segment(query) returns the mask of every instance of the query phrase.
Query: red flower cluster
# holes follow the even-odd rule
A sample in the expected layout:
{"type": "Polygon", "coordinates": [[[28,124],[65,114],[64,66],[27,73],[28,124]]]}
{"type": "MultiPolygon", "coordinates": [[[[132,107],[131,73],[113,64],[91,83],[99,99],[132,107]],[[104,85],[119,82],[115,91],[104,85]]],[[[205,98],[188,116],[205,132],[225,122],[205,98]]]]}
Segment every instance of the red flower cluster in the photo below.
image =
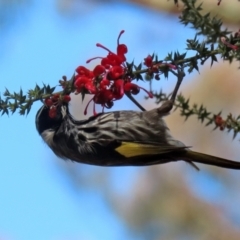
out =
{"type": "Polygon", "coordinates": [[[95,104],[99,104],[103,107],[110,108],[113,106],[113,101],[121,99],[123,97],[124,93],[129,92],[133,94],[138,94],[141,88],[142,89],[147,92],[148,96],[152,98],[152,94],[146,90],[131,82],[134,80],[129,76],[127,74],[126,59],[125,55],[128,51],[126,44],[120,44],[119,40],[124,31],[121,31],[118,37],[117,42],[117,49],[115,54],[107,48],[100,44],[95,44],[99,47],[105,49],[108,53],[106,57],[96,57],[91,59],[86,62],[88,63],[95,59],[101,59],[101,63],[92,70],[90,70],[83,66],[79,66],[76,70],[76,73],[74,85],[76,90],[75,93],[87,93],[95,95],[88,103],[83,114],[87,114],[87,108],[92,100],[94,104],[93,111],[94,115],[96,115],[95,104]]]}
{"type": "Polygon", "coordinates": [[[153,77],[153,75],[156,80],[160,80],[160,76],[161,72],[159,68],[162,66],[166,66],[172,69],[176,70],[178,68],[174,65],[169,63],[165,63],[161,62],[155,63],[153,61],[153,57],[149,55],[145,58],[144,59],[144,65],[148,67],[148,74],[153,77]]]}
{"type": "Polygon", "coordinates": [[[235,51],[239,49],[240,48],[236,45],[232,44],[231,43],[227,41],[225,37],[221,37],[220,39],[222,43],[233,50],[235,50],[235,51]]]}
{"type": "Polygon", "coordinates": [[[66,103],[70,101],[71,99],[69,95],[66,95],[62,96],[59,94],[54,94],[54,95],[50,97],[45,99],[44,101],[45,105],[49,107],[50,108],[49,111],[49,116],[50,118],[54,118],[56,115],[57,111],[57,107],[58,105],[63,103],[64,102],[66,103]]]}
{"type": "Polygon", "coordinates": [[[223,118],[219,115],[215,115],[214,118],[214,120],[217,128],[218,126],[220,130],[224,130],[224,129],[226,125],[226,121],[222,119],[223,118]]]}

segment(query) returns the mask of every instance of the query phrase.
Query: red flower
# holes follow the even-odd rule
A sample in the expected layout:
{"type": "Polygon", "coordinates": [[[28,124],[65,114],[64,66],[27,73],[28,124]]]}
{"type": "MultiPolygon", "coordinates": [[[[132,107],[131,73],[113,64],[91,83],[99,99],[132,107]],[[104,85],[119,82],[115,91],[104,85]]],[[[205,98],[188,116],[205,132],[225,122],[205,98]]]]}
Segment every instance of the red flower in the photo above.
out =
{"type": "Polygon", "coordinates": [[[100,83],[100,89],[106,89],[110,84],[110,80],[106,79],[102,79],[100,83]]]}
{"type": "Polygon", "coordinates": [[[63,102],[67,102],[65,103],[70,102],[71,98],[69,95],[64,95],[63,98],[63,102]]]}
{"type": "Polygon", "coordinates": [[[49,117],[51,118],[55,118],[56,117],[57,109],[55,106],[52,106],[49,111],[49,117]]]}
{"type": "Polygon", "coordinates": [[[115,81],[114,82],[114,83],[112,87],[112,91],[114,96],[114,99],[117,100],[122,98],[124,94],[124,80],[120,79],[119,79],[115,81]]]}
{"type": "Polygon", "coordinates": [[[112,66],[110,66],[111,64],[110,60],[106,57],[104,58],[102,58],[101,63],[101,65],[105,67],[107,69],[108,69],[112,66]]]}
{"type": "Polygon", "coordinates": [[[128,82],[128,84],[127,82],[124,86],[124,91],[129,92],[130,92],[135,95],[139,93],[140,89],[141,89],[147,93],[149,98],[153,98],[153,94],[145,89],[133,83],[128,82]]]}
{"type": "Polygon", "coordinates": [[[219,115],[215,115],[217,116],[214,116],[214,120],[217,127],[219,127],[220,130],[224,130],[226,123],[226,121],[222,119],[223,118],[219,115]]]}
{"type": "Polygon", "coordinates": [[[120,44],[119,41],[121,36],[124,32],[124,30],[122,30],[119,35],[117,41],[117,54],[121,59],[122,62],[125,62],[126,60],[125,54],[128,52],[127,46],[124,44],[120,44]]]}
{"type": "Polygon", "coordinates": [[[222,43],[228,47],[234,50],[238,50],[238,46],[232,44],[227,41],[225,37],[222,37],[220,38],[222,43]]]}
{"type": "Polygon", "coordinates": [[[92,79],[85,76],[78,76],[75,81],[74,84],[75,87],[78,94],[79,93],[83,91],[81,90],[85,90],[92,94],[94,94],[96,92],[96,88],[94,84],[93,83],[92,79]]]}
{"type": "Polygon", "coordinates": [[[112,91],[108,89],[102,89],[104,90],[100,91],[96,94],[95,95],[93,99],[94,102],[99,104],[103,105],[108,102],[113,100],[114,97],[112,91]]]}
{"type": "Polygon", "coordinates": [[[149,54],[145,59],[144,57],[144,65],[145,65],[150,68],[151,66],[152,68],[152,58],[149,54]]]}
{"type": "Polygon", "coordinates": [[[52,101],[55,102],[59,100],[60,94],[56,93],[57,94],[54,94],[51,98],[52,101]]]}
{"type": "Polygon", "coordinates": [[[109,72],[108,76],[112,79],[115,80],[113,79],[117,79],[123,75],[124,71],[123,67],[121,66],[113,66],[109,71],[109,72]]]}
{"type": "Polygon", "coordinates": [[[46,98],[44,102],[45,102],[45,105],[49,107],[53,105],[53,101],[49,98],[46,98]]]}
{"type": "Polygon", "coordinates": [[[124,32],[124,30],[122,30],[119,35],[117,41],[117,54],[114,53],[107,48],[101,44],[97,43],[96,46],[99,47],[100,47],[108,51],[108,54],[106,58],[103,58],[101,64],[106,67],[107,66],[111,65],[113,66],[117,65],[121,65],[122,63],[126,61],[126,59],[125,55],[128,51],[127,46],[124,44],[119,44],[119,41],[121,36],[124,32]]]}
{"type": "Polygon", "coordinates": [[[97,77],[105,72],[105,67],[101,65],[98,65],[94,68],[93,73],[95,77],[97,77]]]}
{"type": "Polygon", "coordinates": [[[129,92],[130,92],[135,95],[136,94],[138,94],[140,90],[140,88],[135,84],[129,82],[125,84],[124,87],[124,91],[129,92]]]}
{"type": "Polygon", "coordinates": [[[83,66],[79,66],[76,70],[76,72],[79,74],[76,76],[80,75],[81,76],[85,76],[90,78],[94,77],[93,72],[88,69],[87,68],[83,66]]]}
{"type": "MultiPolygon", "coordinates": [[[[152,94],[145,89],[140,87],[132,82],[133,79],[128,75],[126,75],[127,64],[125,63],[126,59],[125,55],[128,51],[127,46],[119,43],[120,38],[124,31],[121,31],[118,37],[117,41],[117,45],[116,54],[101,44],[97,42],[97,47],[101,47],[107,51],[107,55],[104,57],[95,57],[88,60],[87,63],[93,60],[97,59],[101,59],[101,63],[95,67],[93,71],[90,70],[80,65],[76,70],[77,74],[75,80],[76,78],[74,85],[76,89],[76,93],[82,92],[82,90],[86,90],[89,94],[94,94],[93,98],[88,102],[84,111],[84,114],[87,114],[87,109],[90,103],[93,102],[93,110],[94,116],[96,113],[95,108],[95,104],[99,104],[103,107],[110,108],[113,106],[113,101],[118,100],[122,98],[125,92],[130,92],[133,94],[138,94],[141,89],[147,92],[148,96],[152,98],[152,94]]],[[[146,65],[150,68],[152,65],[152,57],[148,56],[145,60],[146,65]]]]}

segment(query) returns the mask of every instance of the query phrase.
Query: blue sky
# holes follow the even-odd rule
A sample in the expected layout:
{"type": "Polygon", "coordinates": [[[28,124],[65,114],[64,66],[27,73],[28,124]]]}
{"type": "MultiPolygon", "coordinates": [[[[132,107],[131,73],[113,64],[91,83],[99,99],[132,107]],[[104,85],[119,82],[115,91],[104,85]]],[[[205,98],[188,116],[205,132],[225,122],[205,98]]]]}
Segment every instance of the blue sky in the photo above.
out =
{"type": "MultiPolygon", "coordinates": [[[[179,25],[177,18],[171,17],[133,5],[122,2],[104,3],[93,5],[82,5],[83,9],[78,16],[61,16],[56,10],[55,1],[48,1],[33,1],[26,9],[22,9],[23,13],[16,16],[16,22],[6,31],[0,41],[1,46],[0,65],[0,90],[2,94],[5,87],[12,91],[18,91],[21,86],[24,92],[34,87],[36,83],[40,85],[44,82],[54,86],[63,75],[70,77],[77,66],[85,64],[86,60],[92,57],[105,55],[104,50],[96,48],[95,44],[99,42],[111,49],[116,49],[116,39],[121,29],[126,30],[120,41],[127,44],[129,49],[128,58],[130,62],[133,58],[137,63],[149,53],[155,52],[164,58],[168,51],[179,50],[181,51],[184,45],[184,37],[192,31],[179,25]],[[178,34],[178,42],[172,35],[176,28],[182,28],[182,34],[178,34]]],[[[83,187],[77,194],[68,178],[56,167],[55,157],[38,135],[35,129],[35,114],[42,103],[36,103],[27,117],[21,117],[17,114],[1,117],[1,135],[0,139],[1,153],[0,182],[0,238],[25,240],[36,239],[79,239],[94,240],[127,239],[127,230],[122,221],[115,216],[111,209],[98,192],[83,187]]],[[[133,170],[132,168],[125,168],[124,173],[121,169],[111,172],[115,177],[116,188],[121,189],[119,175],[130,176],[133,170]]],[[[124,99],[124,106],[120,103],[116,105],[114,109],[131,109],[136,107],[124,99]]],[[[83,171],[92,171],[93,167],[85,166],[83,171]]],[[[85,105],[79,107],[81,112],[85,105]]]]}

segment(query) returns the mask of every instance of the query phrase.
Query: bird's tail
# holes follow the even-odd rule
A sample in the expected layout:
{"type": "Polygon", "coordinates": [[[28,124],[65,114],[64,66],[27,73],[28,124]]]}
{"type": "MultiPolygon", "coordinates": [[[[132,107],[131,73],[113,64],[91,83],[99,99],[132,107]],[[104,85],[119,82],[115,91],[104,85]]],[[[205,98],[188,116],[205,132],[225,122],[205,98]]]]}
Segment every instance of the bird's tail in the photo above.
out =
{"type": "MultiPolygon", "coordinates": [[[[240,169],[240,162],[238,162],[210,155],[197,152],[188,150],[184,153],[183,160],[184,160],[188,162],[200,163],[210,165],[212,165],[224,168],[235,169],[240,169]]],[[[194,165],[195,167],[195,164],[194,165]]]]}

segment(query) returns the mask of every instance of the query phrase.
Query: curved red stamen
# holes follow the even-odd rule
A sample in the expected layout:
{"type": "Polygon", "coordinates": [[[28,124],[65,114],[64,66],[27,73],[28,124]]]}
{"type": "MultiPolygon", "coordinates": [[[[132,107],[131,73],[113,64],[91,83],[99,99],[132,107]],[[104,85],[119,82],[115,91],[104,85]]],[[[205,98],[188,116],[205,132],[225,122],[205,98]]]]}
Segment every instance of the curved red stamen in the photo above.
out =
{"type": "Polygon", "coordinates": [[[92,58],[86,61],[86,63],[88,63],[92,61],[92,60],[99,59],[103,59],[103,57],[96,57],[92,58]]]}
{"type": "Polygon", "coordinates": [[[153,98],[153,94],[145,89],[139,86],[137,86],[148,94],[149,98],[153,98]]]}
{"type": "Polygon", "coordinates": [[[111,51],[107,48],[101,44],[99,43],[97,43],[96,46],[99,47],[100,47],[106,50],[111,53],[113,52],[111,51]]]}
{"type": "Polygon", "coordinates": [[[84,111],[84,115],[88,114],[87,113],[87,109],[91,101],[93,101],[94,97],[90,100],[89,101],[86,106],[84,111]]]}
{"type": "Polygon", "coordinates": [[[117,41],[118,46],[119,45],[119,41],[121,36],[125,31],[126,30],[121,30],[121,33],[120,31],[117,41]]]}

